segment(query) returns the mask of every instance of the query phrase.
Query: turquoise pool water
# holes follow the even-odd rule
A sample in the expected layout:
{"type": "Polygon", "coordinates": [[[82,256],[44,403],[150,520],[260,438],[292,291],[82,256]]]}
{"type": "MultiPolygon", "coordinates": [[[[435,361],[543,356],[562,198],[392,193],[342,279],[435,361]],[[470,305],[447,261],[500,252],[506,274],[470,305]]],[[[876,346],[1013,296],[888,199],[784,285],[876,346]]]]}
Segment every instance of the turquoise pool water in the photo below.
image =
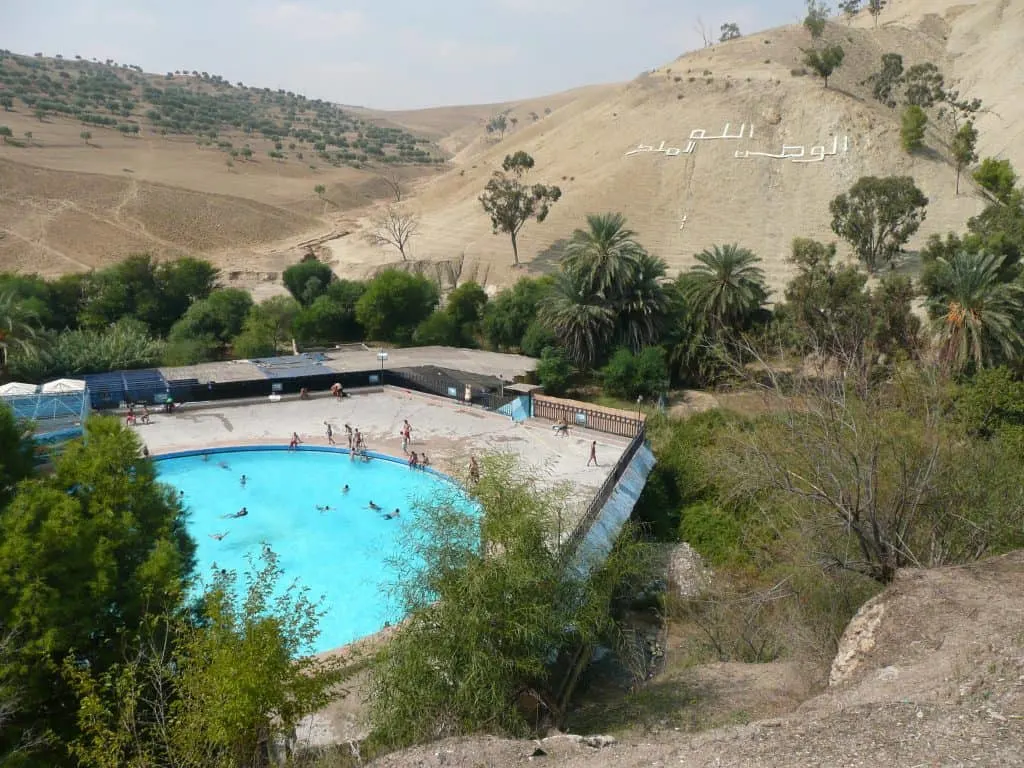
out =
{"type": "Polygon", "coordinates": [[[157,465],[160,479],[184,492],[184,503],[190,513],[189,529],[197,543],[198,573],[208,581],[212,567],[247,572],[249,555],[258,556],[265,541],[279,555],[286,581],[298,579],[315,599],[323,595],[326,614],[320,622],[321,633],[311,652],[322,652],[373,633],[400,618],[387,590],[394,578],[388,560],[402,555],[400,530],[407,524],[417,500],[433,497],[452,488],[449,480],[428,472],[412,471],[405,464],[381,459],[352,462],[346,453],[311,450],[273,450],[209,451],[206,462],[201,455],[162,458],[157,465]],[[221,518],[245,507],[249,515],[238,519],[221,518]],[[397,507],[402,513],[390,521],[383,516],[397,507]],[[371,500],[383,508],[379,513],[368,508],[371,500]],[[227,536],[217,541],[210,536],[227,532],[227,536]],[[316,507],[327,505],[331,510],[322,513],[316,507]],[[239,480],[243,473],[248,478],[244,487],[239,480]],[[341,491],[346,484],[351,488],[347,494],[341,491]]]}

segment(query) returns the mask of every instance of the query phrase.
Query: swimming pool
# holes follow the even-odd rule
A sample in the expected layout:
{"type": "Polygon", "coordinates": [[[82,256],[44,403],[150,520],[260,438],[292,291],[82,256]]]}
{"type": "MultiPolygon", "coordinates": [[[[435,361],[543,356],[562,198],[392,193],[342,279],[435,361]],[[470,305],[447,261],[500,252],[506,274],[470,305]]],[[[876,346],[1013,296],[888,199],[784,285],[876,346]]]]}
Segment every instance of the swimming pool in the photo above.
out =
{"type": "Polygon", "coordinates": [[[208,582],[214,566],[243,574],[250,569],[246,557],[259,555],[264,541],[278,554],[286,583],[296,578],[310,590],[311,600],[324,596],[321,633],[310,652],[319,653],[374,633],[400,617],[387,589],[394,575],[387,561],[402,554],[401,528],[407,524],[415,502],[451,490],[451,481],[434,473],[410,470],[405,464],[377,457],[369,462],[351,461],[346,453],[306,447],[296,451],[261,447],[215,451],[191,455],[173,455],[156,460],[159,479],[184,492],[183,501],[190,514],[188,527],[197,544],[197,573],[208,582]],[[239,519],[222,518],[244,507],[249,515],[239,519]],[[395,519],[383,517],[397,507],[402,513],[395,519]],[[383,509],[378,512],[367,508],[371,500],[383,509]],[[330,506],[329,511],[318,511],[317,506],[330,506]],[[217,541],[211,535],[228,533],[217,541]],[[351,488],[347,494],[341,491],[346,484],[351,488]]]}

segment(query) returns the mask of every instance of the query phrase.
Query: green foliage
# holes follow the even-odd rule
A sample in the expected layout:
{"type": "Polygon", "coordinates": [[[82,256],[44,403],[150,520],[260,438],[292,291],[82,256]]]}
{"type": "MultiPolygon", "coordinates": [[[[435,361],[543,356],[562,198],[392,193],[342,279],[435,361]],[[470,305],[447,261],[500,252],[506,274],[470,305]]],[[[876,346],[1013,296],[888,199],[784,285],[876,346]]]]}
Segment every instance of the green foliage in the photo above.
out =
{"type": "Polygon", "coordinates": [[[534,473],[519,471],[508,456],[483,457],[480,482],[473,485],[472,495],[482,511],[479,520],[456,495],[427,500],[404,535],[412,556],[400,563],[399,593],[408,616],[377,654],[371,668],[369,708],[373,742],[394,748],[429,739],[479,731],[526,736],[532,729],[517,704],[524,695],[551,710],[557,723],[562,721],[551,688],[550,661],[560,650],[608,636],[614,627],[609,606],[623,580],[636,577],[644,562],[626,534],[603,567],[581,582],[567,576],[552,543],[565,510],[565,489],[548,490],[537,484],[534,473]]]}
{"type": "Polygon", "coordinates": [[[839,10],[841,11],[847,19],[847,23],[850,23],[855,15],[861,10],[862,0],[842,0],[838,5],[839,10]]]}
{"type": "Polygon", "coordinates": [[[601,371],[601,378],[606,391],[611,395],[632,400],[639,396],[652,399],[667,391],[669,383],[668,370],[665,351],[662,347],[653,346],[644,348],[638,355],[625,348],[621,348],[614,353],[608,363],[601,371]]]}
{"type": "Polygon", "coordinates": [[[536,370],[538,380],[547,394],[556,396],[564,394],[568,390],[574,371],[572,365],[565,353],[558,347],[545,347],[542,352],[536,370]]]}
{"type": "MultiPolygon", "coordinates": [[[[489,345],[498,350],[521,349],[527,331],[535,321],[540,306],[544,299],[551,291],[554,280],[550,277],[536,278],[521,278],[512,286],[500,292],[493,300],[489,301],[484,311],[483,326],[483,333],[489,345]]],[[[540,350],[536,350],[535,356],[539,356],[540,350]]]]}
{"type": "Polygon", "coordinates": [[[974,180],[997,202],[1005,204],[1010,204],[1016,192],[1016,186],[1018,178],[1009,159],[997,160],[993,158],[986,157],[973,175],[974,180]]]}
{"type": "Polygon", "coordinates": [[[545,325],[539,321],[535,320],[528,326],[526,331],[521,340],[521,350],[522,354],[532,357],[539,358],[546,347],[557,346],[557,339],[552,331],[545,325]]]}
{"type": "Polygon", "coordinates": [[[1002,436],[1018,439],[1024,428],[1024,383],[1017,379],[1006,366],[978,370],[971,379],[959,387],[954,397],[954,404],[957,421],[968,436],[989,439],[1002,436]]]}
{"type": "Polygon", "coordinates": [[[859,258],[872,273],[884,262],[893,264],[902,247],[917,230],[924,219],[928,199],[916,186],[912,178],[892,176],[883,178],[868,176],[859,179],[848,192],[841,194],[832,200],[829,207],[832,214],[832,231],[849,242],[859,258]]]}
{"type": "Polygon", "coordinates": [[[945,97],[944,78],[935,64],[928,62],[911,66],[903,75],[902,80],[905,105],[929,108],[942,101],[945,97]]]}
{"type": "Polygon", "coordinates": [[[9,126],[4,125],[0,125],[0,143],[6,144],[9,138],[13,137],[13,133],[9,126]]]}
{"type": "Polygon", "coordinates": [[[891,274],[885,276],[871,293],[871,315],[873,326],[871,343],[873,350],[891,357],[906,356],[916,358],[922,345],[921,322],[913,310],[917,292],[910,278],[904,275],[891,274]]]}
{"type": "Polygon", "coordinates": [[[911,104],[904,109],[901,119],[901,145],[906,153],[913,153],[923,149],[925,133],[928,120],[926,113],[919,105],[911,104]]]}
{"type": "Polygon", "coordinates": [[[824,32],[831,11],[827,4],[819,0],[807,0],[807,14],[803,22],[804,27],[808,30],[813,40],[821,37],[824,32]]]}
{"type": "Polygon", "coordinates": [[[164,343],[152,337],[144,324],[136,320],[123,319],[101,330],[68,330],[52,336],[48,345],[40,345],[30,352],[12,359],[10,370],[12,376],[33,381],[40,381],[49,378],[115,370],[149,367],[159,363],[164,353],[164,343]]]}
{"type": "Polygon", "coordinates": [[[802,51],[804,54],[803,63],[823,79],[824,87],[828,88],[828,79],[842,64],[846,54],[839,44],[829,44],[820,49],[807,49],[802,51]]]}
{"type": "Polygon", "coordinates": [[[978,134],[973,122],[969,120],[954,134],[951,144],[951,153],[956,165],[956,194],[959,194],[959,185],[961,172],[979,159],[976,150],[978,134]]]}
{"type": "Polygon", "coordinates": [[[328,286],[325,294],[320,296],[308,307],[303,308],[296,316],[293,327],[297,339],[304,344],[323,344],[361,340],[364,336],[364,332],[356,317],[356,304],[367,288],[364,282],[344,280],[335,280],[328,286]]]}
{"type": "Polygon", "coordinates": [[[882,65],[881,70],[869,76],[864,84],[871,84],[873,97],[890,108],[895,108],[897,104],[896,91],[902,81],[904,71],[902,55],[895,53],[886,53],[881,57],[882,65]]]}
{"type": "Polygon", "coordinates": [[[291,266],[284,270],[282,277],[285,286],[294,298],[304,306],[309,306],[326,290],[328,285],[334,280],[334,274],[329,266],[315,259],[310,259],[291,266]]]}
{"type": "Polygon", "coordinates": [[[741,33],[738,24],[731,22],[721,24],[719,42],[726,42],[741,37],[741,33]]]}
{"type": "Polygon", "coordinates": [[[1024,349],[1024,286],[1004,280],[1004,257],[982,253],[959,253],[948,260],[941,257],[937,260],[928,301],[929,312],[939,338],[939,357],[948,368],[959,371],[971,365],[979,368],[1015,359],[1024,349]]]}
{"type": "Polygon", "coordinates": [[[749,250],[733,244],[722,247],[715,246],[710,250],[706,249],[695,255],[698,264],[691,268],[680,281],[683,297],[693,312],[704,316],[713,335],[723,332],[734,332],[747,329],[768,298],[763,271],[757,265],[761,260],[749,250]]]}
{"type": "Polygon", "coordinates": [[[78,319],[82,326],[96,329],[105,327],[126,317],[132,317],[145,323],[156,336],[164,336],[192,302],[204,299],[213,291],[219,273],[209,262],[188,258],[158,264],[151,256],[144,254],[130,257],[108,268],[92,274],[85,285],[86,297],[78,319]]]}
{"type": "Polygon", "coordinates": [[[867,0],[867,8],[869,13],[873,18],[875,27],[877,27],[878,19],[882,11],[887,4],[887,0],[867,0]]]}
{"type": "Polygon", "coordinates": [[[82,766],[100,768],[115,765],[200,765],[218,768],[265,764],[269,742],[288,738],[300,719],[329,703],[332,688],[343,676],[337,660],[302,656],[318,633],[319,606],[309,600],[306,590],[295,585],[281,586],[282,571],[273,552],[265,549],[260,563],[254,563],[240,595],[234,573],[218,573],[198,606],[199,620],[180,613],[154,615],[133,641],[126,660],[101,674],[67,663],[64,670],[79,698],[78,722],[81,735],[69,745],[72,753],[82,766]]]}
{"type": "Polygon", "coordinates": [[[69,443],[57,459],[53,475],[19,482],[14,500],[0,514],[0,624],[18,629],[14,672],[26,704],[24,713],[0,738],[5,743],[29,727],[41,732],[51,729],[63,738],[74,733],[74,698],[58,671],[67,657],[101,674],[121,658],[119,640],[123,632],[136,629],[147,613],[172,609],[180,605],[185,593],[185,580],[193,566],[194,544],[185,531],[184,519],[173,491],[157,482],[152,462],[141,457],[141,446],[135,434],[111,418],[93,417],[85,424],[85,440],[69,443]]]}
{"type": "Polygon", "coordinates": [[[275,296],[250,309],[243,326],[243,330],[231,343],[236,355],[243,358],[250,358],[277,355],[283,343],[291,338],[293,324],[300,310],[300,306],[292,297],[275,296]]]}
{"type": "Polygon", "coordinates": [[[213,292],[206,298],[193,303],[181,318],[172,327],[169,334],[169,341],[176,342],[205,337],[222,344],[226,343],[241,332],[246,317],[254,304],[248,292],[240,289],[221,289],[213,292]]]}
{"type": "Polygon", "coordinates": [[[582,367],[594,365],[608,349],[620,344],[636,351],[656,341],[667,324],[673,303],[664,284],[666,267],[662,260],[648,254],[638,242],[621,214],[588,215],[588,230],[575,230],[550,297],[540,308],[539,320],[551,329],[574,363],[582,367]]]}
{"type": "Polygon", "coordinates": [[[365,330],[368,338],[377,341],[390,341],[400,343],[410,343],[417,326],[431,314],[439,301],[439,292],[436,285],[424,277],[397,270],[385,270],[370,281],[365,292],[356,303],[356,318],[365,330]]]}
{"type": "Polygon", "coordinates": [[[482,287],[476,282],[470,281],[459,286],[448,295],[445,308],[460,329],[467,329],[471,332],[466,335],[471,337],[479,332],[479,325],[482,320],[488,300],[488,296],[482,287]]]}
{"type": "Polygon", "coordinates": [[[507,131],[509,122],[506,114],[502,113],[494,116],[487,122],[486,127],[487,133],[499,133],[499,141],[503,136],[506,131],[507,131]]]}
{"type": "Polygon", "coordinates": [[[814,350],[830,354],[846,356],[853,350],[859,350],[868,336],[871,321],[870,312],[870,297],[865,287],[869,276],[855,267],[836,263],[836,247],[834,243],[827,245],[805,238],[797,238],[793,240],[790,262],[796,266],[797,273],[785,289],[785,304],[778,310],[777,323],[790,335],[789,344],[803,352],[814,350]]]}
{"type": "Polygon", "coordinates": [[[519,266],[518,244],[517,238],[524,225],[533,218],[539,223],[544,221],[550,211],[550,207],[561,198],[560,187],[541,184],[528,185],[524,181],[524,175],[534,167],[534,159],[522,150],[505,157],[500,171],[495,171],[485,188],[483,195],[479,198],[484,210],[490,217],[494,235],[503,232],[510,236],[514,257],[514,265],[519,266]]]}
{"type": "Polygon", "coordinates": [[[420,323],[413,335],[412,341],[417,345],[424,346],[436,345],[445,346],[459,346],[462,341],[462,336],[459,326],[451,314],[443,310],[435,310],[432,314],[420,323]]]}
{"type": "Polygon", "coordinates": [[[13,411],[4,402],[0,407],[0,509],[5,508],[12,498],[17,483],[32,476],[34,467],[33,444],[26,424],[15,419],[13,411]]]}

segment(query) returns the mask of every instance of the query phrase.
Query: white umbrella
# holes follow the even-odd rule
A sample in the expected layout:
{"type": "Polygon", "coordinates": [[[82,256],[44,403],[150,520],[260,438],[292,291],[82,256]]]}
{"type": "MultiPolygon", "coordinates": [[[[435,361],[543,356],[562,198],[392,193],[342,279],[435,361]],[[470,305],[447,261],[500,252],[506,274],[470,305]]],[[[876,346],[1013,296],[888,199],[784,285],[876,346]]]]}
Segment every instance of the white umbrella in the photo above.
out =
{"type": "Polygon", "coordinates": [[[57,393],[78,392],[83,391],[87,388],[85,382],[81,380],[67,379],[63,378],[45,383],[41,386],[41,392],[46,393],[57,393]]]}
{"type": "Polygon", "coordinates": [[[19,382],[10,382],[0,386],[0,396],[15,396],[28,395],[37,393],[39,389],[38,385],[34,384],[19,382]]]}

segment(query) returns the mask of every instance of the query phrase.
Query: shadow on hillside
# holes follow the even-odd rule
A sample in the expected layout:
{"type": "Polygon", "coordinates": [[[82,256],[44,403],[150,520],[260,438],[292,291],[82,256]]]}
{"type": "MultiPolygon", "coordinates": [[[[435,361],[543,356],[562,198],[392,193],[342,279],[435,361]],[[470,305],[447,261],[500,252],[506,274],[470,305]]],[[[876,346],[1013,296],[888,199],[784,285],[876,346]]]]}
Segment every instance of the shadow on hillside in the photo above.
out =
{"type": "Polygon", "coordinates": [[[532,276],[539,276],[558,272],[564,252],[569,240],[564,238],[556,241],[547,248],[536,255],[533,260],[524,265],[528,274],[532,276]]]}

